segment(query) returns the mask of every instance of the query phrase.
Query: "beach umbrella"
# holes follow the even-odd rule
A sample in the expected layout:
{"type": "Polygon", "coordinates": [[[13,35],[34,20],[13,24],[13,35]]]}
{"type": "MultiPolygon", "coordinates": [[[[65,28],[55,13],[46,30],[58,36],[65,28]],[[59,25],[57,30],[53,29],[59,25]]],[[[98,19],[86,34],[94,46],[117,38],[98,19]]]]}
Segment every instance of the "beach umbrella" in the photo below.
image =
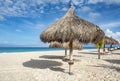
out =
{"type": "Polygon", "coordinates": [[[112,42],[111,38],[107,36],[105,36],[105,42],[103,48],[103,52],[105,52],[105,45],[107,44],[111,44],[112,42]]]}
{"type": "Polygon", "coordinates": [[[98,26],[91,23],[77,16],[76,15],[74,12],[73,5],[70,5],[70,7],[66,14],[60,19],[53,24],[49,26],[46,30],[41,33],[40,38],[43,42],[53,42],[55,41],[63,43],[64,42],[69,42],[69,47],[70,51],[69,58],[70,60],[69,62],[70,68],[73,63],[73,54],[72,56],[73,48],[73,42],[75,39],[79,40],[79,41],[84,43],[95,42],[101,42],[101,41],[104,37],[104,33],[98,26]]]}
{"type": "MultiPolygon", "coordinates": [[[[65,59],[67,56],[67,49],[69,49],[69,42],[59,43],[61,42],[51,42],[49,46],[51,48],[61,48],[65,49],[65,59]]],[[[82,48],[83,48],[81,43],[78,41],[73,41],[73,49],[78,50],[82,50],[82,48]]]]}
{"type": "MultiPolygon", "coordinates": [[[[49,46],[50,48],[64,48],[65,49],[65,57],[67,57],[67,48],[64,47],[63,43],[57,42],[55,41],[55,42],[51,42],[49,46]]],[[[64,43],[66,45],[66,43],[64,43]]],[[[67,44],[69,44],[67,43],[67,44]]]]}
{"type": "MultiPolygon", "coordinates": [[[[83,48],[81,43],[79,41],[75,40],[74,42],[73,40],[73,49],[78,50],[82,50],[82,48],[83,48]]],[[[69,44],[69,42],[64,42],[63,45],[62,45],[64,49],[70,49],[69,44]]]]}
{"type": "Polygon", "coordinates": [[[110,50],[112,54],[112,49],[111,51],[112,45],[119,44],[119,42],[111,37],[110,37],[112,42],[111,42],[110,46],[110,50]]]}
{"type": "Polygon", "coordinates": [[[51,48],[63,48],[62,45],[62,43],[58,42],[54,41],[56,42],[51,42],[49,46],[51,48]]]}
{"type": "Polygon", "coordinates": [[[105,51],[105,45],[108,44],[110,45],[110,48],[112,48],[112,45],[115,44],[119,44],[119,42],[111,37],[105,36],[105,43],[103,49],[104,53],[105,51]]]}
{"type": "Polygon", "coordinates": [[[119,41],[116,40],[112,38],[113,39],[113,43],[111,44],[119,44],[119,41]]]}

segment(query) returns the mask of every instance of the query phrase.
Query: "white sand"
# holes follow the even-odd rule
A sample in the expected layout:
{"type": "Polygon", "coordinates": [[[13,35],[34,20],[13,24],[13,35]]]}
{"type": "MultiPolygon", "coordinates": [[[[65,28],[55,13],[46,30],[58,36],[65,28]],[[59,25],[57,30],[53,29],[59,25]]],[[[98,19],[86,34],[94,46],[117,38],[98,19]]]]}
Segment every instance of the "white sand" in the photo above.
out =
{"type": "Polygon", "coordinates": [[[74,51],[74,56],[75,62],[73,66],[72,65],[72,70],[74,74],[75,75],[69,75],[68,72],[68,63],[61,60],[64,55],[64,51],[58,51],[40,52],[33,52],[15,53],[8,53],[0,54],[0,81],[120,81],[120,50],[117,50],[112,53],[114,54],[108,54],[102,55],[100,60],[97,59],[97,54],[96,50],[83,50],[81,51],[74,51]]]}

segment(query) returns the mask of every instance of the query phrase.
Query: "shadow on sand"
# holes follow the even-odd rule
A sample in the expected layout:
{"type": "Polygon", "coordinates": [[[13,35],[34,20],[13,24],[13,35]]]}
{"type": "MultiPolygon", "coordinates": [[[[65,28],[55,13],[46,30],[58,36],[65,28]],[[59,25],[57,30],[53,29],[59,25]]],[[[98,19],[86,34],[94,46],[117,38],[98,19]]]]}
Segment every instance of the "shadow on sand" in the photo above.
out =
{"type": "Polygon", "coordinates": [[[86,52],[79,52],[77,53],[84,54],[90,54],[97,55],[98,53],[86,52]]]}
{"type": "Polygon", "coordinates": [[[114,53],[112,54],[119,55],[120,55],[120,53],[114,53]]]}
{"type": "Polygon", "coordinates": [[[23,63],[23,66],[27,67],[34,68],[47,69],[48,68],[54,71],[57,71],[64,72],[64,69],[60,68],[59,66],[63,65],[62,64],[62,63],[56,61],[44,60],[35,60],[31,59],[31,60],[23,63]]]}
{"type": "MultiPolygon", "coordinates": [[[[60,56],[50,55],[42,55],[44,56],[40,56],[39,58],[50,59],[59,59],[63,60],[64,56],[60,56]]],[[[81,57],[83,56],[77,55],[72,55],[75,57],[81,57]]],[[[78,59],[72,59],[75,61],[81,61],[78,59]]],[[[67,62],[69,61],[69,59],[66,61],[64,62],[67,62]]]]}
{"type": "Polygon", "coordinates": [[[117,71],[120,72],[120,67],[113,66],[107,65],[101,64],[103,65],[97,66],[91,66],[94,67],[100,67],[112,69],[117,71]]]}
{"type": "MultiPolygon", "coordinates": [[[[97,51],[96,53],[90,52],[77,52],[80,54],[87,54],[98,55],[97,51]]],[[[101,55],[109,55],[106,53],[101,53],[101,55]]]]}
{"type": "Polygon", "coordinates": [[[109,59],[107,60],[105,60],[105,61],[116,64],[120,64],[120,60],[116,60],[112,59],[111,60],[109,59]]]}
{"type": "Polygon", "coordinates": [[[44,56],[40,56],[39,58],[52,59],[63,59],[64,57],[65,56],[61,56],[49,55],[42,55],[44,56]]]}

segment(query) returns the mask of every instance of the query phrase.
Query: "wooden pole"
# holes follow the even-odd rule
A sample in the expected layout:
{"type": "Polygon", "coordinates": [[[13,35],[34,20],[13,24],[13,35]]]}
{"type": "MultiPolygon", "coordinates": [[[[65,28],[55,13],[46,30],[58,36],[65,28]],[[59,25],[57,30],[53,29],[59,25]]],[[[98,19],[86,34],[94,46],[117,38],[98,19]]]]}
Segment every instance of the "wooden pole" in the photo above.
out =
{"type": "Polygon", "coordinates": [[[67,57],[67,49],[65,49],[65,57],[67,57]]]}
{"type": "Polygon", "coordinates": [[[112,55],[112,48],[111,50],[112,46],[112,43],[110,46],[110,52],[112,55]]]}
{"type": "Polygon", "coordinates": [[[65,55],[62,60],[64,61],[68,61],[67,54],[67,49],[65,49],[65,55]]]}
{"type": "Polygon", "coordinates": [[[71,40],[69,44],[70,51],[69,56],[69,60],[71,61],[68,62],[69,66],[69,74],[72,75],[73,73],[71,71],[71,65],[73,65],[74,64],[73,59],[73,53],[72,55],[73,49],[73,41],[71,40]]]}
{"type": "Polygon", "coordinates": [[[105,43],[103,47],[103,51],[105,54],[105,43]]]}
{"type": "Polygon", "coordinates": [[[70,48],[70,52],[69,57],[70,61],[73,60],[73,54],[72,56],[73,48],[73,41],[70,41],[69,48],[70,48]]]}
{"type": "Polygon", "coordinates": [[[100,48],[98,48],[98,59],[100,59],[100,54],[101,56],[100,52],[100,48]]]}

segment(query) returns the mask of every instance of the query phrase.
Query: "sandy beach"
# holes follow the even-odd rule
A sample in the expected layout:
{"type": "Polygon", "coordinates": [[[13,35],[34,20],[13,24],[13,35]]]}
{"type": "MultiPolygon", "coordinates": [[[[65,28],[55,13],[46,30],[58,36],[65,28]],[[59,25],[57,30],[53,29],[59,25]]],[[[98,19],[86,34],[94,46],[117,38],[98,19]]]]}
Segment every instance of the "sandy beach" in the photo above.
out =
{"type": "Polygon", "coordinates": [[[75,50],[74,53],[74,58],[75,62],[73,66],[72,67],[73,75],[69,75],[68,72],[68,64],[67,62],[63,62],[62,59],[64,55],[64,51],[55,51],[37,52],[28,52],[10,53],[0,53],[0,81],[120,81],[120,50],[117,50],[113,51],[113,54],[107,54],[101,55],[101,60],[97,59],[97,50],[93,49],[91,50],[85,50],[79,51],[75,50]]]}

